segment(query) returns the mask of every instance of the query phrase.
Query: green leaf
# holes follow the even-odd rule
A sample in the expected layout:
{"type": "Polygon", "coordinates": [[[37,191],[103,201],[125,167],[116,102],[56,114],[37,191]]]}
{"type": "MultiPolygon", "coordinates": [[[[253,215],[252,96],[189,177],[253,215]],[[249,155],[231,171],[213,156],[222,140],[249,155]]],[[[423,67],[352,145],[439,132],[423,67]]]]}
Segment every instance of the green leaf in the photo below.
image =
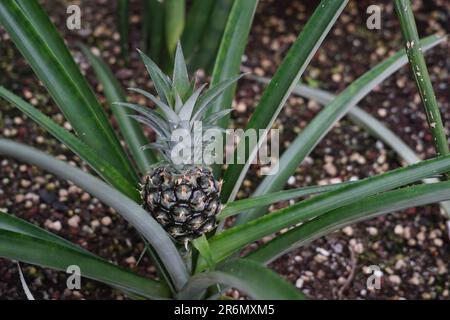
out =
{"type": "Polygon", "coordinates": [[[207,29],[208,18],[210,17],[211,12],[214,5],[215,1],[207,0],[194,0],[190,6],[188,12],[186,20],[186,24],[181,38],[181,43],[182,43],[184,52],[188,60],[189,60],[192,54],[198,45],[204,33],[207,29]]]}
{"type": "Polygon", "coordinates": [[[450,199],[450,182],[438,182],[440,183],[426,184],[407,187],[373,196],[367,198],[329,212],[302,225],[288,231],[268,242],[248,255],[246,258],[262,263],[267,264],[289,251],[304,245],[327,234],[351,224],[386,214],[391,212],[398,211],[408,208],[429,204],[450,199]]]}
{"type": "Polygon", "coordinates": [[[173,84],[177,91],[180,96],[184,97],[188,96],[189,91],[191,83],[190,83],[186,64],[182,49],[180,44],[178,41],[175,57],[173,77],[173,84]]]}
{"type": "Polygon", "coordinates": [[[439,109],[422,50],[422,44],[419,40],[419,37],[410,1],[408,0],[395,0],[394,3],[395,10],[399,20],[401,29],[405,43],[406,51],[410,65],[411,71],[413,75],[420,94],[421,99],[425,109],[430,130],[434,140],[437,155],[444,155],[449,154],[449,150],[448,141],[444,129],[439,109]]]}
{"type": "Polygon", "coordinates": [[[146,55],[142,51],[138,50],[142,60],[145,65],[148,72],[153,82],[157,92],[161,100],[165,104],[172,105],[173,101],[171,90],[172,85],[171,81],[153,61],[146,55]]]}
{"type": "Polygon", "coordinates": [[[137,178],[132,165],[120,144],[102,108],[91,89],[82,75],[62,39],[48,17],[39,5],[36,0],[8,0],[0,2],[0,22],[8,33],[17,47],[24,56],[38,77],[43,83],[65,116],[77,133],[84,142],[110,161],[112,165],[133,181],[137,182],[137,178]]]}
{"type": "Polygon", "coordinates": [[[162,2],[158,0],[144,0],[143,21],[143,32],[144,50],[155,62],[160,63],[161,61],[161,55],[164,42],[164,7],[162,2]]]}
{"type": "Polygon", "coordinates": [[[0,96],[8,101],[23,112],[65,145],[72,151],[89,164],[102,178],[124,194],[131,198],[136,202],[140,202],[140,197],[137,191],[137,185],[111,165],[107,159],[97,151],[88,146],[76,137],[54,122],[49,118],[43,114],[37,109],[9,91],[0,86],[0,96]]]}
{"type": "MultiPolygon", "coordinates": [[[[246,129],[270,129],[272,125],[301,76],[327,34],[347,3],[347,0],[322,0],[319,4],[297,39],[288,52],[269,85],[264,92],[262,97],[247,125],[246,129]]],[[[253,158],[256,156],[257,146],[249,146],[245,139],[240,142],[245,144],[246,164],[230,164],[225,172],[223,188],[221,194],[224,202],[233,200],[241,184],[253,158]]]]}
{"type": "Polygon", "coordinates": [[[207,264],[210,271],[212,271],[215,269],[215,265],[209,245],[208,241],[205,235],[203,234],[202,236],[196,239],[192,242],[194,246],[205,260],[207,264]]]}
{"type": "MultiPolygon", "coordinates": [[[[354,106],[348,113],[348,117],[356,124],[367,131],[375,137],[381,140],[399,155],[407,163],[412,164],[421,161],[421,159],[404,141],[377,119],[357,106],[354,106]]],[[[297,85],[294,90],[294,93],[300,96],[317,101],[318,103],[326,105],[336,98],[334,95],[323,90],[317,89],[302,85],[297,85]]],[[[450,218],[450,202],[441,202],[440,205],[450,218]]],[[[425,179],[424,183],[431,183],[438,182],[438,179],[425,179]]],[[[256,80],[268,83],[268,79],[254,77],[256,80]]]]}
{"type": "Polygon", "coordinates": [[[214,63],[214,59],[217,55],[218,48],[219,48],[226,24],[233,4],[235,0],[217,0],[213,1],[214,6],[211,12],[204,32],[197,50],[191,55],[192,59],[190,59],[189,68],[192,71],[199,69],[205,69],[209,67],[210,63],[214,63]]]}
{"type": "MultiPolygon", "coordinates": [[[[139,113],[143,116],[142,118],[146,120],[144,123],[149,123],[152,125],[152,129],[158,134],[162,137],[170,136],[169,127],[166,120],[161,117],[159,113],[147,107],[135,104],[122,102],[115,102],[114,105],[119,106],[133,110],[137,111],[139,113]]],[[[135,119],[139,121],[139,119],[134,115],[129,115],[127,116],[135,119]]]]}
{"type": "Polygon", "coordinates": [[[129,24],[128,26],[129,20],[129,0],[118,0],[117,6],[118,22],[118,28],[120,36],[121,54],[128,63],[128,32],[129,24]]]}
{"type": "Polygon", "coordinates": [[[353,181],[346,182],[319,186],[311,186],[282,191],[255,197],[235,201],[227,203],[217,217],[218,221],[223,220],[229,217],[253,208],[256,208],[265,206],[279,202],[325,192],[335,190],[352,183],[356,183],[353,181]]]}
{"type": "Polygon", "coordinates": [[[145,174],[150,166],[158,160],[151,150],[142,150],[141,147],[149,142],[148,141],[139,125],[134,121],[129,118],[130,112],[123,108],[113,104],[115,102],[122,101],[126,101],[126,97],[121,86],[113,74],[111,70],[103,60],[99,57],[96,57],[86,46],[80,45],[85,55],[88,59],[95,72],[99,82],[102,84],[105,96],[112,111],[118,123],[120,129],[124,137],[131,154],[139,167],[141,174],[145,174]]]}
{"type": "Polygon", "coordinates": [[[57,160],[50,156],[33,148],[11,141],[4,139],[0,139],[0,154],[33,164],[62,178],[71,181],[75,184],[91,194],[107,205],[113,208],[137,230],[150,244],[156,251],[171,277],[175,286],[179,290],[184,286],[188,278],[188,273],[186,267],[175,246],[163,228],[139,205],[102,181],[85,172],[62,161],[57,160]]]}
{"type": "Polygon", "coordinates": [[[158,276],[160,279],[164,279],[165,282],[169,287],[172,293],[174,294],[176,293],[176,289],[175,289],[171,279],[170,275],[167,271],[157,253],[148,243],[144,238],[145,243],[145,247],[151,259],[152,264],[154,265],[158,276]]]}
{"type": "Polygon", "coordinates": [[[166,45],[170,56],[173,57],[178,42],[184,29],[185,19],[185,0],[164,0],[165,12],[165,29],[166,45]]]}
{"type": "Polygon", "coordinates": [[[184,121],[188,121],[192,118],[192,114],[194,110],[195,105],[202,91],[206,85],[207,84],[204,84],[194,92],[184,104],[181,108],[180,111],[179,115],[181,120],[184,121]]]}
{"type": "Polygon", "coordinates": [[[129,88],[129,90],[139,93],[143,95],[149,99],[158,106],[164,115],[167,120],[172,122],[174,123],[178,123],[180,119],[179,118],[179,117],[170,107],[160,100],[159,101],[156,97],[149,93],[143,90],[136,88],[129,88]]]}
{"type": "MultiPolygon", "coordinates": [[[[294,173],[297,168],[321,140],[346,113],[378,85],[406,63],[406,56],[404,50],[401,50],[368,71],[352,83],[318,114],[297,137],[283,154],[280,159],[278,164],[280,169],[276,175],[266,176],[255,192],[255,196],[274,192],[282,189],[290,176],[294,173]]],[[[244,223],[264,214],[266,212],[264,208],[255,210],[240,217],[237,223],[244,223]]],[[[437,36],[430,36],[423,40],[424,48],[428,49],[442,42],[444,39],[437,36]]]]}
{"type": "MultiPolygon", "coordinates": [[[[251,27],[258,0],[236,0],[234,3],[224,31],[214,66],[211,83],[211,88],[224,81],[237,76],[240,72],[241,61],[248,41],[248,37],[251,27]]],[[[232,82],[214,102],[210,108],[206,112],[206,116],[219,111],[230,108],[236,87],[236,83],[232,82]]],[[[223,128],[227,128],[228,120],[223,118],[217,123],[223,128]]]]}
{"type": "Polygon", "coordinates": [[[238,289],[254,299],[261,300],[301,300],[305,298],[303,294],[281,277],[274,272],[262,266],[258,263],[244,259],[239,259],[227,263],[219,267],[214,271],[202,273],[193,276],[185,287],[178,295],[178,299],[200,299],[204,290],[213,285],[218,283],[238,289]]]}
{"type": "MultiPolygon", "coordinates": [[[[418,162],[422,159],[402,140],[393,132],[389,129],[381,122],[367,112],[355,105],[354,107],[349,110],[347,115],[349,119],[375,137],[382,141],[390,147],[405,161],[410,164],[418,162]]],[[[313,100],[322,105],[327,105],[333,101],[336,97],[336,95],[324,90],[301,84],[297,84],[293,90],[293,94],[309,99],[313,100]]],[[[270,83],[270,78],[255,76],[249,76],[249,78],[258,82],[266,84],[270,83]]]]}
{"type": "Polygon", "coordinates": [[[103,282],[105,283],[148,298],[164,299],[170,297],[170,293],[167,287],[158,282],[138,275],[114,265],[99,257],[65,240],[42,229],[10,215],[0,212],[0,257],[17,260],[29,263],[51,268],[65,272],[68,266],[72,265],[76,265],[80,267],[82,276],[103,282]]]}
{"type": "MultiPolygon", "coordinates": [[[[196,105],[196,111],[193,117],[193,121],[199,121],[203,118],[205,113],[211,105],[211,103],[215,101],[223,92],[226,88],[230,86],[244,76],[244,74],[242,74],[225,80],[216,85],[215,85],[210,88],[202,95],[199,98],[196,105]]],[[[209,114],[214,114],[213,112],[209,114]]]]}
{"type": "Polygon", "coordinates": [[[44,229],[37,227],[30,223],[16,217],[12,215],[0,212],[0,230],[4,230],[25,235],[32,237],[38,238],[50,242],[54,242],[61,246],[64,246],[70,249],[79,251],[80,253],[93,255],[93,254],[80,247],[75,245],[69,241],[54,234],[44,229]]]}
{"type": "MultiPolygon", "coordinates": [[[[219,234],[209,239],[209,241],[214,260],[217,262],[222,260],[240,249],[244,246],[263,237],[276,232],[282,229],[321,215],[335,209],[352,203],[378,193],[394,189],[414,182],[430,176],[446,172],[450,165],[450,156],[443,156],[423,161],[417,164],[411,165],[405,168],[401,168],[356,182],[333,191],[326,192],[283,209],[279,210],[246,223],[226,230],[219,234]]],[[[203,270],[206,266],[205,262],[200,259],[197,267],[197,271],[203,270]]]]}

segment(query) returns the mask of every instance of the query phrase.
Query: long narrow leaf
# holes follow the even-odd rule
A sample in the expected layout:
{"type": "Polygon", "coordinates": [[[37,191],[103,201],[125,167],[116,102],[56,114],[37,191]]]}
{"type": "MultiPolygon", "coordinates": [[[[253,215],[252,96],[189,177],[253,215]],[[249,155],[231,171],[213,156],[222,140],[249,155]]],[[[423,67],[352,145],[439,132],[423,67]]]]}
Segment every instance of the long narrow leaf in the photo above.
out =
{"type": "MultiPolygon", "coordinates": [[[[416,154],[414,150],[407,145],[404,141],[377,119],[362,109],[355,105],[348,113],[348,117],[356,124],[367,131],[375,137],[381,140],[393,150],[407,163],[412,164],[421,161],[421,158],[416,154]]],[[[306,98],[315,100],[319,103],[325,105],[331,102],[336,97],[328,92],[319,89],[308,87],[304,85],[297,85],[294,91],[294,93],[306,98]]],[[[447,214],[450,218],[450,202],[446,201],[439,203],[441,207],[447,214]]],[[[433,183],[438,182],[438,179],[430,179],[432,178],[424,180],[425,183],[433,183]]]]}
{"type": "Polygon", "coordinates": [[[4,258],[12,259],[51,268],[65,272],[69,266],[75,265],[81,268],[82,276],[103,282],[149,298],[158,299],[170,298],[170,291],[156,282],[120,268],[100,258],[96,258],[90,255],[84,255],[77,251],[62,247],[54,243],[24,235],[8,231],[0,230],[0,256],[4,258]]]}
{"type": "Polygon", "coordinates": [[[205,235],[203,234],[202,236],[198,238],[193,241],[193,245],[198,251],[205,260],[207,264],[210,271],[213,271],[215,268],[215,264],[213,258],[212,260],[212,256],[208,241],[205,235]]]}
{"type": "Polygon", "coordinates": [[[217,55],[218,48],[219,48],[224,31],[234,0],[214,0],[214,6],[210,14],[207,25],[199,46],[189,63],[189,68],[192,72],[198,69],[207,69],[211,63],[214,63],[214,59],[217,55]]]}
{"type": "Polygon", "coordinates": [[[175,53],[176,46],[181,36],[184,29],[185,19],[185,0],[166,0],[162,3],[164,3],[165,9],[165,29],[166,45],[170,56],[173,57],[175,53]]]}
{"type": "MultiPolygon", "coordinates": [[[[407,60],[404,50],[402,50],[380,63],[357,79],[350,85],[319,113],[297,137],[283,154],[279,161],[279,167],[280,169],[276,175],[266,176],[253,195],[260,195],[277,191],[283,188],[287,180],[321,140],[332,128],[334,124],[342,118],[346,113],[379,84],[405,64],[407,60]]],[[[430,36],[421,41],[425,49],[429,49],[444,41],[445,38],[434,36],[430,36]]],[[[264,209],[257,209],[240,217],[238,223],[249,221],[265,213],[264,209]]]]}
{"type": "MultiPolygon", "coordinates": [[[[217,56],[214,65],[211,83],[211,86],[215,86],[221,82],[239,75],[241,62],[248,40],[251,27],[258,2],[258,0],[235,0],[228,19],[222,38],[217,56]]],[[[214,113],[231,107],[233,98],[236,88],[236,83],[232,83],[214,102],[205,112],[205,117],[214,113]]],[[[228,115],[217,120],[218,126],[227,129],[230,116],[228,115]]],[[[218,176],[222,167],[220,164],[213,165],[214,174],[218,176]]]]}
{"type": "Polygon", "coordinates": [[[0,86],[0,96],[8,101],[27,115],[56,138],[67,146],[72,151],[85,161],[106,181],[127,196],[138,202],[140,201],[140,197],[137,191],[137,185],[128,181],[130,180],[109,163],[109,158],[108,160],[83,142],[50,119],[33,106],[29,104],[11,92],[0,86]]]}
{"type": "Polygon", "coordinates": [[[143,23],[143,40],[145,44],[143,48],[146,53],[157,63],[161,63],[161,58],[162,48],[164,44],[164,7],[162,2],[158,0],[144,0],[143,23]]]}
{"type": "MultiPolygon", "coordinates": [[[[211,84],[211,88],[226,80],[237,76],[240,72],[241,61],[246,47],[248,37],[253,20],[254,14],[259,0],[236,0],[233,5],[221,42],[217,57],[215,61],[211,84]]],[[[232,83],[214,102],[210,108],[206,112],[206,116],[224,109],[228,109],[231,105],[236,87],[236,83],[232,83]]],[[[223,128],[227,128],[228,121],[223,118],[217,123],[223,128]]]]}
{"type": "Polygon", "coordinates": [[[188,13],[186,20],[186,24],[182,36],[181,41],[187,60],[189,60],[194,50],[197,46],[204,33],[207,29],[208,18],[210,17],[211,12],[214,5],[215,1],[207,0],[194,0],[189,8],[188,13]]]}
{"type": "MultiPolygon", "coordinates": [[[[318,216],[330,211],[363,199],[372,195],[406,185],[433,175],[445,173],[450,165],[450,156],[443,156],[423,161],[417,164],[411,165],[405,168],[401,168],[356,182],[333,191],[326,192],[283,209],[274,212],[256,219],[245,224],[228,229],[210,239],[209,241],[214,260],[220,261],[249,243],[256,240],[285,228],[318,216]]],[[[203,270],[205,267],[205,262],[201,259],[196,270],[203,270]]]]}
{"type": "Polygon", "coordinates": [[[172,104],[171,81],[162,71],[156,64],[156,63],[149,58],[146,54],[139,50],[138,51],[145,66],[153,82],[157,92],[162,102],[170,106],[172,104]]]}
{"type": "Polygon", "coordinates": [[[81,45],[82,50],[90,62],[95,72],[99,82],[102,84],[104,92],[111,110],[112,110],[129,149],[140,170],[141,174],[145,173],[151,164],[158,160],[151,150],[142,150],[141,147],[149,142],[148,141],[139,125],[127,116],[132,113],[126,110],[126,109],[113,104],[115,102],[121,102],[126,101],[126,97],[121,86],[113,74],[111,70],[101,58],[95,56],[86,46],[81,45]]]}
{"type": "Polygon", "coordinates": [[[91,89],[79,70],[62,39],[49,19],[36,0],[6,0],[0,2],[0,22],[39,78],[43,83],[67,119],[83,141],[88,145],[109,159],[114,166],[131,180],[137,182],[137,177],[131,164],[119,142],[102,108],[91,89]]]}
{"type": "Polygon", "coordinates": [[[382,193],[337,209],[310,221],[283,234],[268,242],[253,252],[249,254],[246,258],[254,260],[260,263],[266,264],[270,262],[293,249],[303,246],[308,243],[327,234],[351,224],[393,212],[413,207],[420,206],[450,199],[450,182],[440,182],[438,183],[419,185],[382,193]]]}
{"type": "Polygon", "coordinates": [[[199,299],[204,290],[217,283],[223,284],[240,290],[252,298],[260,300],[301,300],[305,298],[298,290],[289,283],[274,272],[262,266],[258,263],[244,259],[239,259],[228,263],[218,267],[215,271],[198,274],[192,277],[186,286],[178,295],[178,299],[199,299]]]}
{"type": "MultiPolygon", "coordinates": [[[[141,295],[148,298],[168,298],[169,294],[168,289],[160,283],[147,278],[142,277],[116,266],[70,242],[58,236],[14,216],[0,212],[0,239],[2,238],[2,232],[6,232],[7,237],[11,236],[11,250],[15,251],[14,256],[8,255],[7,250],[2,249],[1,243],[4,239],[0,240],[0,257],[1,256],[43,266],[54,268],[65,271],[68,266],[75,265],[81,267],[81,275],[103,282],[126,291],[141,295]],[[34,251],[34,240],[42,242],[46,248],[47,252],[40,251],[42,257],[34,258],[38,253],[29,255],[28,251],[34,251]],[[47,257],[55,247],[62,253],[60,256],[61,263],[56,266],[48,263],[53,260],[51,257],[47,257]],[[91,277],[84,273],[84,268],[73,260],[82,257],[81,263],[88,263],[92,267],[96,266],[97,270],[93,271],[91,277]],[[21,243],[27,243],[29,248],[14,247],[14,237],[27,238],[21,243]],[[117,279],[113,281],[100,275],[104,272],[109,272],[117,279]],[[58,266],[66,264],[65,268],[58,268],[58,266]]],[[[9,240],[4,245],[9,244],[9,240]]]]}
{"type": "Polygon", "coordinates": [[[177,43],[174,65],[173,76],[173,85],[180,97],[186,97],[190,95],[190,90],[191,82],[190,84],[187,68],[184,57],[182,48],[180,42],[177,43]]]}
{"type": "MultiPolygon", "coordinates": [[[[405,161],[410,164],[418,162],[421,160],[420,158],[405,142],[389,129],[381,122],[371,115],[356,105],[349,110],[347,115],[349,119],[372,135],[385,143],[389,146],[405,161]]],[[[322,105],[327,105],[333,101],[336,97],[336,95],[324,90],[308,86],[301,84],[297,84],[293,90],[293,94],[309,99],[313,100],[322,105]]],[[[266,84],[270,83],[270,78],[255,76],[249,76],[249,78],[258,82],[266,84]]]]}
{"type": "MultiPolygon", "coordinates": [[[[262,97],[247,125],[247,129],[270,129],[272,125],[301,76],[314,55],[336,20],[344,8],[348,1],[346,0],[322,0],[319,4],[297,39],[288,52],[262,97]]],[[[249,146],[245,139],[240,142],[245,144],[245,164],[230,164],[225,172],[224,183],[222,191],[222,198],[224,201],[233,201],[236,194],[252,161],[256,155],[257,146],[249,146]]],[[[261,136],[260,141],[265,140],[261,136]]]]}
{"type": "Polygon", "coordinates": [[[425,109],[430,130],[434,140],[437,155],[444,155],[449,154],[449,150],[448,141],[444,129],[439,109],[422,50],[422,44],[419,40],[419,37],[410,0],[394,0],[394,5],[400,24],[401,29],[405,42],[405,47],[409,62],[411,71],[413,75],[420,94],[421,99],[425,109]]]}
{"type": "Polygon", "coordinates": [[[354,182],[355,181],[349,181],[347,182],[320,186],[311,186],[277,192],[260,196],[234,201],[226,204],[217,217],[218,221],[223,220],[229,217],[253,208],[262,207],[282,201],[284,201],[329,191],[336,190],[354,182]]]}
{"type": "Polygon", "coordinates": [[[18,143],[3,139],[0,139],[0,154],[18,159],[27,163],[31,163],[60,177],[71,181],[116,210],[121,215],[143,235],[156,251],[170,274],[174,284],[177,289],[181,289],[185,284],[188,278],[188,274],[185,265],[176,248],[167,234],[158,223],[152,218],[150,214],[132,200],[119,192],[102,181],[83,171],[61,161],[55,159],[33,148],[18,143]]]}
{"type": "Polygon", "coordinates": [[[0,212],[0,230],[4,230],[25,235],[58,244],[60,246],[64,246],[72,250],[78,251],[81,253],[94,255],[86,250],[74,244],[69,241],[50,232],[44,229],[38,227],[22,219],[20,219],[12,215],[0,212]]]}
{"type": "Polygon", "coordinates": [[[176,123],[179,121],[179,116],[167,105],[163,102],[161,101],[151,94],[143,90],[136,88],[129,88],[130,91],[133,91],[141,94],[148,98],[160,108],[162,112],[165,116],[167,120],[176,123]]]}
{"type": "Polygon", "coordinates": [[[199,99],[196,105],[196,111],[193,117],[193,121],[198,121],[202,119],[207,110],[211,103],[215,101],[226,88],[230,86],[244,76],[244,74],[242,74],[225,80],[213,86],[206,91],[199,99]]]}
{"type": "Polygon", "coordinates": [[[28,300],[35,300],[35,299],[29,288],[27,284],[21,268],[19,262],[17,262],[17,266],[19,274],[21,284],[25,294],[28,300]]]}
{"type": "Polygon", "coordinates": [[[119,0],[117,6],[118,24],[118,28],[120,36],[121,53],[123,57],[127,62],[128,58],[128,46],[129,12],[129,0],[119,0]]]}

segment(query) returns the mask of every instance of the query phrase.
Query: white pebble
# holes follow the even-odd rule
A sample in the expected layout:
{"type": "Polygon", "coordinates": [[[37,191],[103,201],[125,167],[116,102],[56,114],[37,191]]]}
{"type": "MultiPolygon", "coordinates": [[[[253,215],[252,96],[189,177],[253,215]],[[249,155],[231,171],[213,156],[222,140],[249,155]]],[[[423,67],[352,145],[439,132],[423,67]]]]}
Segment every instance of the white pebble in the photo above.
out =
{"type": "Polygon", "coordinates": [[[303,287],[304,281],[302,278],[298,278],[296,281],[295,286],[299,289],[301,289],[303,287]]]}
{"type": "Polygon", "coordinates": [[[77,215],[75,215],[69,219],[68,218],[68,222],[69,226],[76,228],[78,228],[78,226],[80,221],[80,217],[77,215]]]}
{"type": "Polygon", "coordinates": [[[295,177],[294,176],[290,176],[288,180],[288,184],[290,185],[294,185],[296,181],[295,177]]]}
{"type": "Polygon", "coordinates": [[[105,226],[109,226],[112,222],[112,219],[108,216],[106,216],[101,219],[101,223],[105,226]]]}
{"type": "Polygon", "coordinates": [[[394,229],[394,233],[401,236],[402,234],[403,236],[404,228],[400,225],[396,225],[394,229]]]}

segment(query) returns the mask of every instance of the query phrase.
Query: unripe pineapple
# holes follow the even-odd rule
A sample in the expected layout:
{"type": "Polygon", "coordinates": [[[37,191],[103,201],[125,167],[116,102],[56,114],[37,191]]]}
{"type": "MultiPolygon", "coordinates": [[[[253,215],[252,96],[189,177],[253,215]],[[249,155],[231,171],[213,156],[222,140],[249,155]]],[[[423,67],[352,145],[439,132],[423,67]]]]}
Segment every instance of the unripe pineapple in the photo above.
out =
{"type": "Polygon", "coordinates": [[[212,102],[230,85],[238,80],[240,76],[224,81],[209,89],[201,96],[203,86],[194,91],[195,87],[195,81],[189,82],[186,66],[180,45],[178,45],[175,58],[173,78],[171,79],[162,72],[151,59],[141,52],[141,57],[152,79],[160,99],[145,91],[138,89],[129,89],[144,95],[157,105],[159,112],[144,106],[127,103],[116,103],[136,111],[141,115],[131,115],[134,119],[152,128],[157,135],[157,141],[142,148],[153,148],[159,150],[164,160],[160,163],[153,166],[143,178],[141,192],[144,207],[163,227],[176,241],[185,244],[201,235],[214,229],[216,225],[216,215],[221,211],[220,192],[221,183],[215,179],[210,168],[203,163],[198,164],[186,163],[181,164],[174,160],[172,151],[176,144],[171,138],[175,129],[186,129],[192,141],[188,146],[194,153],[199,151],[194,146],[195,142],[194,133],[194,122],[201,121],[203,130],[215,128],[214,122],[229,113],[231,109],[214,112],[210,112],[208,116],[205,115],[212,102]]]}
{"type": "Polygon", "coordinates": [[[216,216],[220,210],[220,185],[214,178],[210,169],[206,167],[192,167],[181,173],[175,170],[169,165],[162,165],[151,169],[144,179],[143,187],[141,192],[144,202],[144,206],[154,217],[178,242],[185,243],[199,236],[204,233],[211,231],[216,225],[216,216]]]}

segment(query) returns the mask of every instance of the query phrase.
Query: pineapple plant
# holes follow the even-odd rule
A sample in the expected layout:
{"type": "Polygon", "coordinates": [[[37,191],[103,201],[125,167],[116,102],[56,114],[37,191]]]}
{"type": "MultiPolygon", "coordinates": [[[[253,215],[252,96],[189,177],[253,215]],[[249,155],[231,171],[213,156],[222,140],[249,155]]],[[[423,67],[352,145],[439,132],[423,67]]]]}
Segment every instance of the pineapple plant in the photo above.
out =
{"type": "Polygon", "coordinates": [[[239,79],[239,76],[225,81],[210,89],[202,95],[205,84],[196,89],[196,80],[189,81],[187,68],[181,46],[178,42],[172,79],[163,73],[159,67],[145,54],[139,50],[142,59],[156,87],[159,99],[150,93],[141,89],[133,88],[129,89],[143,95],[157,105],[158,111],[143,106],[125,102],[117,102],[116,104],[137,111],[138,115],[129,115],[135,120],[151,128],[157,135],[157,141],[142,147],[158,150],[163,160],[149,168],[142,180],[140,192],[144,208],[151,214],[176,241],[186,246],[192,240],[204,234],[213,230],[216,225],[216,216],[221,210],[220,195],[221,182],[215,179],[211,168],[204,163],[203,154],[206,144],[199,148],[194,145],[202,142],[195,137],[196,122],[202,122],[201,130],[222,130],[213,123],[229,113],[232,109],[225,109],[220,111],[207,113],[214,100],[230,85],[239,79]],[[187,149],[188,158],[178,155],[174,151],[178,144],[173,137],[174,131],[184,129],[188,139],[183,139],[183,148],[187,149]],[[194,163],[194,159],[201,159],[201,164],[194,163]]]}
{"type": "MultiPolygon", "coordinates": [[[[0,23],[42,82],[74,130],[69,132],[34,106],[0,85],[0,97],[23,112],[65,145],[95,171],[95,175],[22,143],[0,137],[0,155],[35,165],[77,185],[113,209],[134,227],[146,244],[143,253],[148,253],[158,273],[157,279],[131,272],[13,214],[0,212],[0,257],[64,271],[68,266],[79,265],[83,276],[105,283],[133,298],[164,299],[218,299],[231,286],[256,299],[305,299],[300,291],[266,266],[286,253],[326,234],[356,222],[408,208],[423,205],[450,200],[450,181],[422,183],[418,181],[450,172],[450,161],[445,136],[422,53],[446,39],[435,35],[419,40],[410,3],[406,0],[394,0],[407,48],[389,57],[359,77],[336,97],[326,94],[331,100],[287,147],[279,161],[279,174],[265,177],[249,199],[234,200],[249,167],[242,164],[229,165],[223,172],[224,181],[214,176],[208,162],[185,162],[172,155],[176,144],[170,137],[179,128],[187,130],[187,137],[195,136],[194,122],[201,121],[204,130],[215,127],[216,121],[228,113],[234,90],[227,90],[240,76],[224,80],[239,73],[242,57],[258,0],[235,0],[224,32],[212,75],[215,86],[202,93],[205,86],[195,89],[196,82],[189,79],[181,48],[177,46],[173,77],[169,78],[145,55],[141,54],[160,99],[140,89],[131,89],[153,100],[158,109],[125,103],[126,98],[112,72],[100,58],[86,51],[108,102],[123,101],[110,107],[127,147],[123,148],[109,119],[52,23],[36,0],[2,0],[0,4],[0,23]],[[423,75],[415,81],[424,97],[424,105],[434,122],[429,122],[439,156],[357,181],[284,190],[287,180],[333,126],[362,99],[409,60],[413,73],[423,75]],[[233,216],[237,216],[231,226],[210,237],[199,237],[233,216]],[[137,120],[153,128],[158,137],[156,142],[149,144],[137,120]],[[268,214],[267,205],[306,197],[268,214]],[[267,237],[271,238],[249,252],[248,245],[267,237]],[[173,240],[186,246],[192,241],[187,254],[173,240]],[[218,197],[227,203],[222,209],[218,197]]],[[[303,72],[348,1],[344,0],[321,0],[265,89],[245,129],[269,129],[295,88],[303,72]]],[[[386,128],[376,124],[377,120],[366,115],[372,125],[368,131],[389,143],[396,136],[386,128]]],[[[195,138],[186,146],[197,154],[195,138]]],[[[316,92],[312,98],[319,101],[325,98],[316,92]]]]}

